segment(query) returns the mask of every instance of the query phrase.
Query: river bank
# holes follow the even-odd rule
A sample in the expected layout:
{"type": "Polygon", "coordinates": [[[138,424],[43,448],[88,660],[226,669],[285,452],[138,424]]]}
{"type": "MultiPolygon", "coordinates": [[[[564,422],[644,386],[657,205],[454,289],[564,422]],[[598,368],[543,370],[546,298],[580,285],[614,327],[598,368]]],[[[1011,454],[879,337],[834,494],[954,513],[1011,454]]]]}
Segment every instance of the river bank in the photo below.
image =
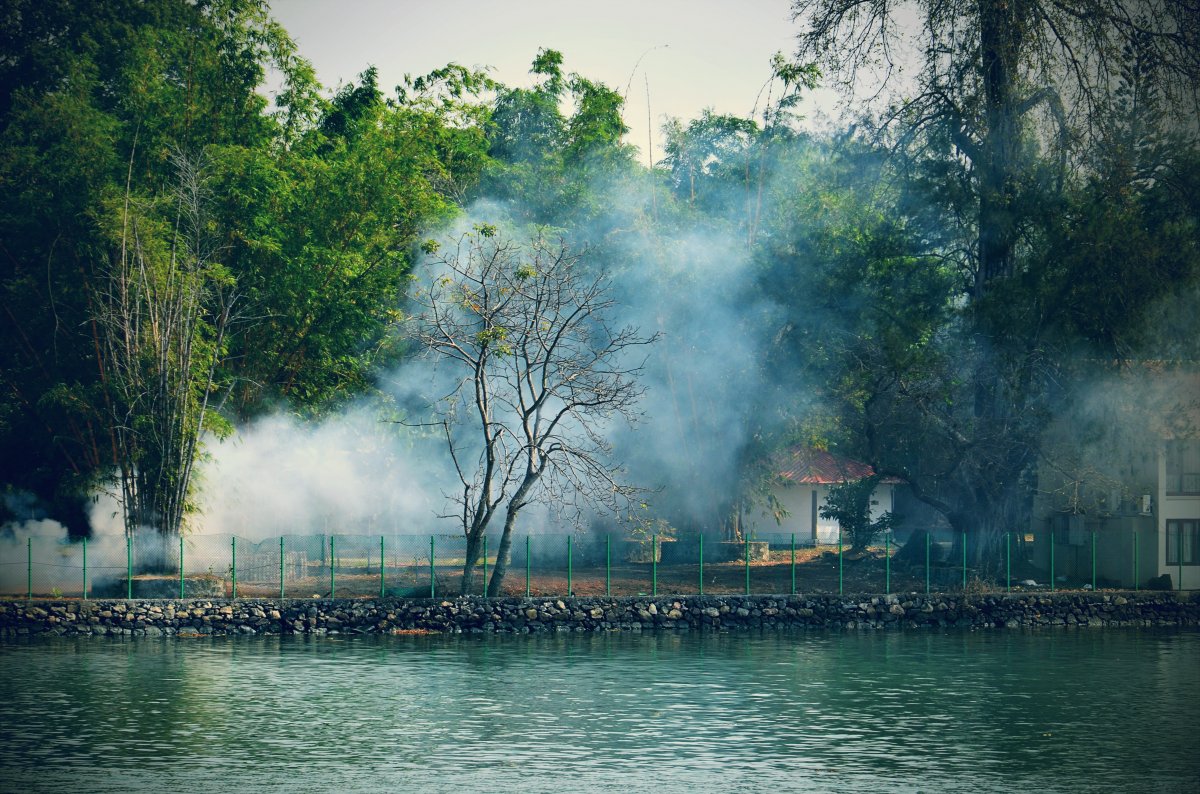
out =
{"type": "Polygon", "coordinates": [[[971,595],[913,594],[869,595],[801,595],[533,598],[376,599],[118,600],[45,600],[0,602],[0,638],[36,635],[104,635],[171,636],[246,634],[536,633],[559,632],[735,631],[754,629],[917,630],[933,628],[992,629],[1032,627],[1179,626],[1200,625],[1200,593],[1114,592],[1110,593],[1039,593],[971,595]]]}

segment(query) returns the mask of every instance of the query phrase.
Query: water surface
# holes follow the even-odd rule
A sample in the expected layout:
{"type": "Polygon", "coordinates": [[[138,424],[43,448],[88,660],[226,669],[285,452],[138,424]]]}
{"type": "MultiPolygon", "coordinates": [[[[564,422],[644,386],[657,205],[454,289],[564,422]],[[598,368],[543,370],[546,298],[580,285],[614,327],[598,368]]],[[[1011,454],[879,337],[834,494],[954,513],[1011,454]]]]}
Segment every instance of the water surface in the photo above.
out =
{"type": "Polygon", "coordinates": [[[1081,630],[1072,632],[828,633],[745,635],[562,635],[542,637],[235,637],[198,639],[78,638],[0,645],[0,789],[28,792],[206,791],[615,791],[628,792],[879,791],[1200,792],[1200,631],[1081,630]]]}

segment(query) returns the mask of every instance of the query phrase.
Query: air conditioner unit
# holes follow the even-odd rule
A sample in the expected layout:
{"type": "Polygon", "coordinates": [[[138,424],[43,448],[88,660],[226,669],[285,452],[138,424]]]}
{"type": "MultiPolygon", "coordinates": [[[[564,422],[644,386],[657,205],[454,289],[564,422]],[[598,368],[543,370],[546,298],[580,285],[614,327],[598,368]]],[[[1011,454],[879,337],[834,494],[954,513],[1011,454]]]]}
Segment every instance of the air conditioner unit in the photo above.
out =
{"type": "Polygon", "coordinates": [[[1144,515],[1150,515],[1152,512],[1152,498],[1150,494],[1143,494],[1140,499],[1140,512],[1144,515]]]}

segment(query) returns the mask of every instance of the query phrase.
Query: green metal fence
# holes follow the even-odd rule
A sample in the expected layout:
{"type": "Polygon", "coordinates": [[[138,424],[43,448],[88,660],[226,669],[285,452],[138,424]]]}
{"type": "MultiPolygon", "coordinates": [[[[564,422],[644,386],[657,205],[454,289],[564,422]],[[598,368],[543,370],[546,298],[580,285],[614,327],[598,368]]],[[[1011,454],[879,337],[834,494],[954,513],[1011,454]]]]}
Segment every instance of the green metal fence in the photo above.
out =
{"type": "MultiPolygon", "coordinates": [[[[476,564],[464,587],[469,594],[485,595],[488,579],[504,569],[502,596],[729,594],[777,594],[807,592],[926,592],[1141,588],[1147,585],[1177,589],[1191,585],[1196,566],[1168,566],[1156,559],[1159,539],[1134,531],[1119,535],[1093,532],[1062,538],[1054,533],[1006,533],[986,569],[975,565],[969,536],[919,534],[902,544],[889,536],[864,552],[842,542],[825,548],[798,544],[794,534],[732,542],[711,536],[673,537],[585,533],[516,535],[506,549],[491,536],[477,550],[476,564]]],[[[0,594],[11,597],[226,598],[435,597],[456,595],[462,590],[467,544],[461,535],[348,534],[284,535],[263,539],[226,535],[193,535],[182,538],[152,535],[69,541],[48,537],[0,540],[0,594]]]]}

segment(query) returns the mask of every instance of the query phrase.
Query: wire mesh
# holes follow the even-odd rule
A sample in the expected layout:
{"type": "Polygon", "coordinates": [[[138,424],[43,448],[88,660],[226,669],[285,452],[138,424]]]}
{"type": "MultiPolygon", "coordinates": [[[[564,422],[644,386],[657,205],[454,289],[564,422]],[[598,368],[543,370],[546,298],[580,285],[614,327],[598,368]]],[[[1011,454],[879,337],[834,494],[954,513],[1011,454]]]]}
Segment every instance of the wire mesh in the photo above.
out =
{"type": "Polygon", "coordinates": [[[888,541],[865,551],[793,544],[789,535],[732,543],[715,536],[683,538],[590,533],[514,535],[506,550],[494,534],[475,550],[475,564],[463,582],[469,545],[461,534],[287,534],[261,539],[229,534],[170,536],[148,533],[129,540],[122,536],[74,540],[44,536],[0,538],[0,594],[12,597],[250,598],[255,597],[451,597],[461,592],[482,597],[493,580],[503,596],[615,596],[755,593],[828,592],[940,591],[1001,592],[1011,589],[1076,589],[1137,588],[1173,572],[1172,588],[1196,586],[1185,578],[1195,571],[1164,564],[1160,534],[1135,528],[1124,531],[1045,531],[1007,534],[1000,543],[1000,561],[985,569],[976,565],[961,538],[945,537],[908,544],[888,541]]]}

